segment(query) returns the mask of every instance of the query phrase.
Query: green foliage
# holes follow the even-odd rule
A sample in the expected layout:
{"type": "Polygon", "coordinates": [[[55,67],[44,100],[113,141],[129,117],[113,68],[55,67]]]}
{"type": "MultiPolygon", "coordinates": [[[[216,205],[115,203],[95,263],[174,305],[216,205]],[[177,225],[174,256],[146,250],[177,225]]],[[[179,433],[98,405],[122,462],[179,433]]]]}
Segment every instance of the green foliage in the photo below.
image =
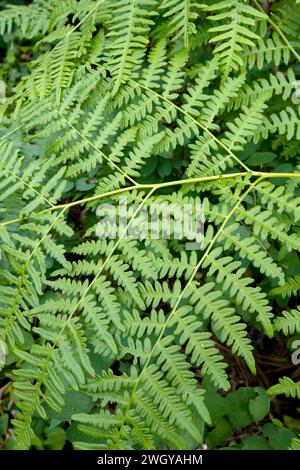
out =
{"type": "MultiPolygon", "coordinates": [[[[284,395],[287,397],[297,398],[300,399],[300,382],[295,382],[288,377],[284,377],[279,379],[279,383],[274,385],[270,387],[268,391],[269,395],[284,395]]],[[[290,424],[287,420],[289,427],[295,427],[298,434],[298,436],[293,438],[288,447],[292,450],[299,450],[299,435],[300,437],[299,428],[299,424],[297,420],[294,425],[293,420],[290,420],[290,424]]]]}
{"type": "MultiPolygon", "coordinates": [[[[10,5],[0,11],[0,30],[6,50],[12,42],[29,43],[31,59],[14,74],[3,72],[8,81],[8,95],[0,110],[0,352],[1,380],[11,382],[14,412],[12,437],[3,439],[5,448],[63,449],[67,439],[75,449],[192,449],[207,442],[210,448],[226,445],[235,431],[269,419],[270,400],[262,387],[243,387],[233,392],[228,354],[236,355],[252,377],[256,374],[256,335],[264,339],[300,333],[299,311],[295,306],[299,284],[300,156],[298,142],[300,126],[298,105],[290,98],[299,69],[296,63],[300,21],[300,6],[293,1],[294,22],[285,13],[288,0],[278,1],[272,17],[280,29],[274,31],[267,12],[262,12],[256,2],[232,0],[213,2],[166,0],[83,0],[77,1],[35,0],[29,5],[10,5]],[[142,226],[141,212],[152,204],[190,204],[195,212],[196,204],[203,203],[205,230],[203,246],[188,251],[185,239],[135,239],[126,237],[125,230],[112,240],[97,237],[98,208],[103,201],[117,205],[122,195],[135,207],[128,221],[129,228],[142,226]]],[[[263,424],[261,432],[228,447],[276,449],[299,446],[295,433],[275,421],[263,424]]],[[[286,379],[268,391],[299,397],[298,385],[286,379]]],[[[7,406],[0,408],[0,434],[8,436],[7,406]]],[[[177,221],[172,219],[172,236],[177,221]]]]}
{"type": "Polygon", "coordinates": [[[245,66],[241,54],[245,46],[255,47],[255,41],[260,37],[254,32],[258,27],[259,21],[267,19],[265,15],[245,2],[237,0],[222,0],[209,5],[205,9],[214,14],[207,19],[217,23],[217,26],[211,27],[208,31],[214,35],[210,41],[218,44],[214,52],[220,57],[222,64],[222,71],[224,75],[223,80],[225,81],[232,70],[244,69],[245,66]]]}
{"type": "Polygon", "coordinates": [[[271,405],[270,398],[265,390],[260,387],[242,387],[235,391],[228,393],[227,396],[223,397],[216,393],[209,382],[205,379],[204,384],[206,391],[206,402],[212,418],[213,423],[207,429],[207,433],[205,439],[210,449],[221,448],[221,449],[244,450],[287,450],[296,446],[297,439],[295,433],[287,423],[283,423],[276,419],[272,419],[272,422],[265,422],[268,417],[271,405]]]}

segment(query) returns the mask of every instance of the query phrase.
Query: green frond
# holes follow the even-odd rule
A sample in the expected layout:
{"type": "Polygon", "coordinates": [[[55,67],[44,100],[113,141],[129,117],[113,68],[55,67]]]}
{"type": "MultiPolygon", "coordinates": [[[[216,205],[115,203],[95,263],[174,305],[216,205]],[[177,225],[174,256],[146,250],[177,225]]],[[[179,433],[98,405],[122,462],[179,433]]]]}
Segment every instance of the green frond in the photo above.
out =
{"type": "Polygon", "coordinates": [[[261,78],[258,80],[251,83],[251,85],[245,83],[235,98],[236,99],[230,101],[227,110],[232,108],[237,109],[244,105],[245,106],[249,106],[261,96],[265,93],[269,93],[273,96],[278,95],[285,101],[289,99],[295,86],[295,75],[293,69],[289,68],[285,74],[279,71],[275,74],[271,74],[268,78],[261,78]]]}
{"type": "Polygon", "coordinates": [[[275,6],[274,13],[274,17],[277,23],[279,28],[289,37],[295,35],[299,29],[300,23],[300,15],[296,5],[297,5],[298,1],[296,0],[290,0],[292,1],[276,4],[275,6]]]}
{"type": "Polygon", "coordinates": [[[285,245],[288,251],[294,250],[298,250],[300,246],[297,233],[288,233],[290,224],[286,224],[270,211],[268,210],[262,210],[258,205],[248,211],[240,210],[239,219],[238,220],[242,219],[253,226],[253,233],[264,241],[269,237],[274,240],[278,240],[285,245]]]}
{"type": "MultiPolygon", "coordinates": [[[[215,431],[206,426],[218,426],[207,392],[207,383],[224,396],[233,384],[231,372],[227,373],[230,352],[256,374],[257,338],[291,336],[300,333],[299,312],[296,301],[300,286],[298,265],[300,208],[299,185],[300,165],[298,91],[297,85],[300,13],[298,0],[269,2],[264,14],[255,2],[235,0],[206,1],[190,0],[33,0],[29,5],[5,6],[0,11],[1,63],[0,110],[0,375],[12,383],[12,425],[0,445],[15,440],[14,449],[39,448],[39,425],[45,434],[66,420],[70,425],[65,434],[75,450],[197,449],[215,431]],[[186,218],[184,235],[178,236],[181,211],[187,210],[196,220],[203,244],[191,245],[197,238],[186,218]],[[164,209],[156,229],[146,234],[146,226],[158,209],[164,209]],[[115,218],[110,234],[104,233],[105,209],[115,218]],[[117,217],[126,197],[126,221],[117,217]],[[89,403],[89,410],[75,405],[84,396],[89,403]],[[66,407],[73,409],[65,420],[66,407]]],[[[269,389],[270,395],[282,393],[300,399],[299,384],[286,377],[269,389]]]]}
{"type": "Polygon", "coordinates": [[[204,93],[204,90],[211,84],[212,80],[216,78],[219,67],[218,59],[214,58],[206,65],[201,66],[195,79],[195,85],[187,90],[189,91],[183,95],[184,102],[185,100],[184,108],[186,112],[193,116],[199,116],[199,110],[202,110],[207,101],[210,97],[208,93],[204,93]]]}
{"type": "Polygon", "coordinates": [[[294,398],[300,398],[300,382],[294,382],[290,378],[286,377],[282,377],[284,378],[279,379],[279,383],[269,388],[268,393],[271,395],[279,395],[283,394],[288,397],[290,396],[294,398]]]}
{"type": "Polygon", "coordinates": [[[224,249],[226,250],[233,246],[238,250],[241,257],[248,260],[265,275],[279,280],[279,282],[283,287],[284,279],[284,273],[281,267],[276,264],[271,256],[270,257],[267,250],[262,244],[261,246],[257,243],[257,239],[249,234],[246,230],[242,232],[241,228],[239,224],[234,223],[224,228],[221,239],[224,244],[224,249]]]}
{"type": "Polygon", "coordinates": [[[189,36],[196,33],[196,29],[195,25],[193,21],[197,19],[198,14],[197,13],[199,9],[202,5],[196,0],[163,0],[159,7],[163,13],[163,17],[167,19],[168,23],[168,33],[170,36],[174,36],[174,40],[182,37],[185,47],[188,47],[189,43],[189,36]]]}
{"type": "Polygon", "coordinates": [[[277,331],[282,331],[286,336],[291,335],[295,333],[299,333],[300,331],[300,313],[299,309],[297,310],[296,309],[289,311],[285,311],[283,312],[281,317],[276,317],[274,321],[274,324],[277,331]]]}
{"type": "Polygon", "coordinates": [[[114,79],[114,84],[113,95],[117,92],[122,84],[140,67],[142,57],[148,42],[147,36],[151,25],[153,24],[152,17],[155,13],[155,9],[157,5],[156,0],[133,0],[129,2],[125,0],[117,1],[109,0],[110,19],[108,21],[109,33],[107,36],[107,43],[105,52],[107,65],[114,79]]]}
{"type": "Polygon", "coordinates": [[[41,4],[37,5],[30,5],[26,6],[22,5],[7,5],[7,7],[0,12],[0,33],[2,37],[6,33],[11,33],[13,29],[17,30],[21,37],[30,39],[40,35],[44,35],[49,27],[50,17],[49,13],[53,10],[50,6],[50,11],[41,4]]]}
{"type": "MultiPolygon", "coordinates": [[[[258,38],[256,45],[248,48],[242,53],[242,57],[245,63],[252,69],[255,65],[260,71],[267,64],[273,64],[278,67],[281,64],[288,64],[291,57],[291,53],[290,49],[286,43],[282,41],[278,33],[275,31],[270,37],[264,38],[258,38]]],[[[299,43],[293,43],[293,47],[299,47],[299,43]]]]}
{"type": "Polygon", "coordinates": [[[257,100],[252,103],[250,107],[241,107],[241,114],[232,122],[228,122],[228,131],[225,132],[223,142],[227,145],[230,150],[234,151],[242,149],[246,142],[257,135],[258,130],[263,120],[263,112],[266,108],[266,102],[270,97],[269,91],[259,96],[257,100]]]}
{"type": "Polygon", "coordinates": [[[186,353],[191,355],[191,359],[192,363],[201,368],[203,374],[207,374],[210,376],[217,387],[227,390],[229,386],[227,377],[224,371],[226,365],[222,362],[222,358],[211,339],[211,334],[206,331],[202,331],[202,323],[194,316],[188,314],[193,310],[189,307],[182,307],[177,310],[169,323],[169,326],[176,325],[175,335],[176,333],[179,337],[179,344],[183,346],[186,342],[186,353]]]}
{"type": "Polygon", "coordinates": [[[285,213],[291,214],[294,218],[296,222],[300,219],[300,198],[295,198],[293,194],[286,192],[285,187],[277,187],[269,182],[264,182],[259,185],[257,189],[258,193],[261,195],[261,199],[262,203],[266,205],[268,210],[275,210],[276,212],[285,213]]]}
{"type": "Polygon", "coordinates": [[[244,47],[249,46],[254,47],[256,42],[260,37],[255,33],[256,25],[259,21],[267,19],[265,15],[256,9],[245,3],[238,0],[221,0],[204,8],[208,11],[214,14],[208,17],[213,23],[217,22],[217,26],[211,27],[208,31],[214,35],[210,42],[218,44],[213,53],[219,56],[222,62],[223,81],[225,82],[230,72],[244,69],[245,65],[241,56],[244,47]]]}
{"type": "Polygon", "coordinates": [[[300,450],[300,439],[294,438],[293,439],[289,449],[292,450],[300,450]]]}
{"type": "Polygon", "coordinates": [[[223,291],[228,293],[235,301],[238,307],[239,305],[244,309],[253,312],[257,315],[257,319],[262,325],[267,335],[271,337],[273,333],[273,330],[271,320],[273,316],[272,311],[266,299],[266,295],[258,288],[248,286],[253,282],[252,278],[244,277],[245,269],[241,267],[241,263],[238,261],[233,261],[231,257],[219,257],[222,252],[222,248],[215,248],[207,257],[203,265],[204,268],[209,267],[207,275],[210,276],[215,273],[217,273],[216,278],[217,283],[220,285],[223,291]]]}
{"type": "Polygon", "coordinates": [[[274,288],[270,293],[270,294],[275,295],[279,295],[283,297],[283,298],[288,297],[290,297],[297,294],[300,289],[300,276],[299,274],[292,277],[287,277],[287,278],[284,284],[274,288]]]}
{"type": "Polygon", "coordinates": [[[276,114],[274,113],[269,116],[264,118],[263,126],[256,133],[254,140],[256,143],[261,137],[266,138],[271,134],[277,133],[282,136],[284,133],[289,141],[293,138],[299,139],[300,133],[300,122],[299,111],[294,110],[292,107],[288,106],[276,114]]]}
{"type": "Polygon", "coordinates": [[[159,83],[161,75],[163,72],[166,65],[166,40],[162,38],[155,45],[151,50],[148,56],[148,67],[143,71],[141,79],[141,83],[146,87],[153,89],[154,88],[159,87],[159,83]]]}

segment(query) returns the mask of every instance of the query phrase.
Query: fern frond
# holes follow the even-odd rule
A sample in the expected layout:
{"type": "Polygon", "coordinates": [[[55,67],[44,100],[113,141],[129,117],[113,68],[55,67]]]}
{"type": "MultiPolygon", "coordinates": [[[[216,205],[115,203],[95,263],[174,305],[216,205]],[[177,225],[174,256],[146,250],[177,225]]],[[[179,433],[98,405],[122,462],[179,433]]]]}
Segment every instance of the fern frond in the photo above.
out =
{"type": "Polygon", "coordinates": [[[272,288],[271,294],[274,295],[279,295],[283,297],[291,297],[292,295],[296,295],[300,289],[300,275],[296,275],[296,276],[287,278],[285,283],[282,285],[273,289],[272,288]]]}
{"type": "MultiPolygon", "coordinates": [[[[256,369],[253,337],[281,332],[290,336],[300,332],[296,294],[299,290],[298,267],[300,206],[299,191],[299,113],[295,99],[290,100],[297,76],[299,9],[297,0],[271,2],[265,14],[246,0],[191,1],[167,0],[35,0],[28,6],[6,6],[0,13],[0,30],[3,34],[1,78],[7,82],[7,98],[0,89],[0,147],[0,356],[1,376],[11,379],[17,411],[13,413],[15,448],[26,449],[40,446],[36,436],[39,423],[53,429],[51,413],[63,415],[69,396],[85,396],[91,404],[87,412],[74,409],[67,437],[75,449],[126,450],[166,448],[176,449],[199,448],[211,419],[205,391],[207,377],[213,388],[228,391],[231,385],[222,347],[242,359],[254,375],[256,369]],[[203,244],[190,252],[191,226],[181,239],[177,234],[180,211],[189,207],[191,215],[196,217],[201,203],[203,244]],[[113,212],[126,195],[128,205],[127,222],[116,222],[109,237],[100,236],[103,204],[113,212]],[[141,233],[155,205],[170,207],[172,213],[158,221],[164,239],[146,239],[141,233]],[[10,360],[3,364],[3,346],[10,360]],[[290,309],[284,296],[292,296],[290,309]]],[[[268,392],[299,396],[299,385],[285,378],[268,392]]]]}
{"type": "Polygon", "coordinates": [[[287,140],[290,140],[294,137],[298,139],[300,135],[300,123],[299,112],[295,110],[288,105],[285,109],[283,109],[278,113],[264,118],[264,122],[262,127],[256,134],[253,140],[256,142],[262,137],[267,138],[270,134],[279,133],[279,135],[286,135],[287,140]]]}
{"type": "MultiPolygon", "coordinates": [[[[258,39],[256,46],[252,47],[246,49],[242,55],[243,59],[247,65],[251,68],[256,65],[260,71],[266,64],[273,64],[278,67],[281,64],[288,64],[291,57],[291,53],[290,49],[286,43],[282,41],[280,37],[277,32],[274,32],[271,37],[258,39]]],[[[299,43],[293,43],[293,47],[299,47],[299,43]]]]}
{"type": "Polygon", "coordinates": [[[298,310],[294,309],[295,310],[288,311],[284,311],[282,315],[282,317],[277,317],[274,322],[275,327],[277,331],[282,331],[286,336],[294,334],[295,332],[298,333],[300,332],[300,312],[298,308],[298,310]]]}
{"type": "Polygon", "coordinates": [[[196,28],[193,21],[197,19],[197,12],[201,4],[196,0],[163,0],[159,7],[163,12],[163,17],[168,19],[168,32],[170,36],[174,35],[174,40],[182,37],[185,47],[188,47],[189,43],[189,36],[196,33],[196,28]]]}
{"type": "Polygon", "coordinates": [[[294,438],[293,437],[292,442],[289,449],[294,450],[300,450],[300,439],[294,438]]]}
{"type": "Polygon", "coordinates": [[[256,41],[260,38],[255,32],[256,22],[267,19],[265,15],[256,9],[245,3],[237,0],[222,0],[210,5],[205,8],[208,12],[215,13],[207,18],[214,22],[220,22],[220,24],[209,29],[209,33],[215,33],[214,37],[209,42],[218,44],[213,53],[218,55],[222,61],[223,82],[225,82],[231,71],[235,71],[243,69],[245,65],[242,59],[241,54],[245,45],[253,47],[256,41]]]}
{"type": "Polygon", "coordinates": [[[284,378],[279,379],[279,383],[269,388],[268,393],[271,395],[278,395],[283,394],[288,397],[290,396],[294,398],[300,398],[300,382],[294,383],[291,379],[287,377],[282,377],[284,378]]]}
{"type": "Polygon", "coordinates": [[[222,241],[224,239],[224,249],[234,246],[236,250],[239,250],[240,256],[247,259],[264,274],[267,276],[278,279],[280,284],[283,285],[284,281],[284,274],[282,268],[275,263],[272,257],[269,256],[267,250],[263,250],[259,245],[256,238],[252,237],[248,233],[243,236],[241,234],[240,226],[234,223],[231,226],[227,226],[223,231],[222,241]]]}
{"type": "Polygon", "coordinates": [[[149,27],[153,24],[151,18],[155,13],[155,9],[157,4],[156,0],[148,0],[141,2],[141,0],[132,0],[130,3],[125,0],[118,1],[110,0],[109,7],[111,13],[111,17],[108,23],[110,30],[108,36],[108,41],[106,49],[106,58],[107,64],[115,81],[113,91],[113,95],[118,91],[121,84],[125,82],[130,76],[134,76],[135,70],[140,67],[142,57],[148,42],[147,36],[149,31],[149,27]]]}

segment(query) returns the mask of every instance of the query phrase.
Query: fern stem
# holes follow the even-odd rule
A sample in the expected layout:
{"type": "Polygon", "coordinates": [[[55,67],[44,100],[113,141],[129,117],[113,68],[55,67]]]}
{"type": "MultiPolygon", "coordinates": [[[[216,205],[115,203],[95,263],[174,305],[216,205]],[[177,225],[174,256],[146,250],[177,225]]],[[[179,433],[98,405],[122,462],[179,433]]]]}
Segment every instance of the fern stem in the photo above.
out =
{"type": "Polygon", "coordinates": [[[262,172],[254,171],[252,172],[253,176],[255,176],[262,177],[263,179],[282,178],[300,178],[300,173],[298,172],[293,173],[281,172],[275,173],[277,172],[262,172]]]}
{"type": "Polygon", "coordinates": [[[83,19],[70,30],[68,32],[66,35],[67,36],[73,33],[74,32],[88,19],[105,0],[100,0],[98,1],[97,1],[95,6],[85,15],[83,19]]]}
{"type": "Polygon", "coordinates": [[[253,176],[262,177],[262,179],[283,178],[287,178],[300,179],[300,172],[290,173],[273,173],[253,171],[247,172],[233,173],[218,175],[178,180],[163,183],[135,184],[132,186],[122,188],[86,198],[81,199],[64,204],[59,204],[32,214],[6,221],[0,224],[0,230],[5,226],[23,221],[34,215],[40,215],[61,209],[67,209],[74,206],[84,204],[126,192],[137,190],[150,189],[158,190],[162,188],[169,187],[177,185],[181,185],[203,183],[213,181],[217,181],[237,178],[245,176],[253,176]]]}
{"type": "Polygon", "coordinates": [[[17,126],[16,128],[12,129],[5,134],[1,136],[0,137],[0,141],[5,139],[13,134],[19,130],[21,130],[23,127],[23,125],[19,125],[21,126],[17,126]]]}

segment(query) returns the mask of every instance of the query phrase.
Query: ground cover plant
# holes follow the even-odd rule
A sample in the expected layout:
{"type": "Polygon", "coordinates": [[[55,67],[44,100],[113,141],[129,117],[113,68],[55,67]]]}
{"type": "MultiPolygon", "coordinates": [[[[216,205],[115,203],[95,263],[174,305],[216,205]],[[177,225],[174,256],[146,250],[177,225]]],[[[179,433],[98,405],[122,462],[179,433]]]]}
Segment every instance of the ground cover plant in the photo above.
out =
{"type": "Polygon", "coordinates": [[[300,311],[297,303],[300,286],[300,143],[299,85],[300,61],[300,4],[299,0],[261,1],[224,0],[218,1],[178,0],[37,0],[0,2],[0,332],[0,449],[261,449],[300,449],[299,380],[300,311]],[[128,231],[144,226],[143,214],[154,206],[191,207],[194,215],[201,204],[203,215],[203,238],[191,247],[191,237],[176,237],[177,215],[170,216],[170,237],[128,237],[128,231]],[[127,221],[115,236],[99,237],[99,221],[103,207],[115,208],[124,200],[131,209],[127,221]]]}

